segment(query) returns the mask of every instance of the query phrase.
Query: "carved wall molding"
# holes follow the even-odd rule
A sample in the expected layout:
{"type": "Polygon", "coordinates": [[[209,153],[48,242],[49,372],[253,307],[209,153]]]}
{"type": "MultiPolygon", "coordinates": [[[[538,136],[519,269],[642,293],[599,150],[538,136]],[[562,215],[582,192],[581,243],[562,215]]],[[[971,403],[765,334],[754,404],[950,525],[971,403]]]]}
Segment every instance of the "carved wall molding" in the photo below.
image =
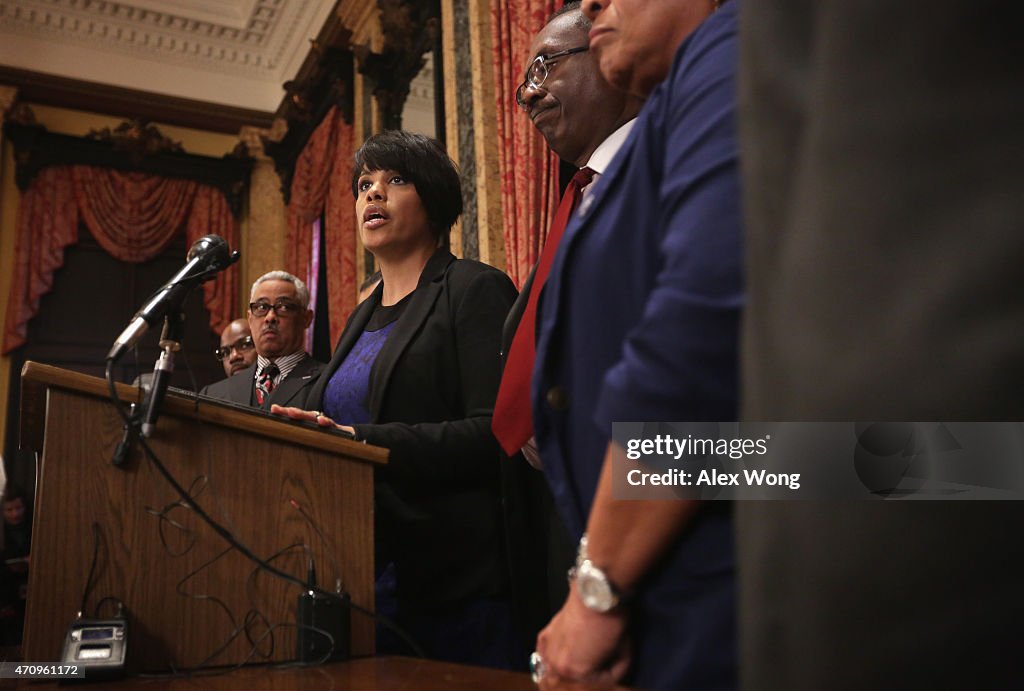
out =
{"type": "Polygon", "coordinates": [[[281,181],[284,198],[286,202],[290,199],[290,190],[295,162],[312,133],[332,107],[338,108],[346,122],[351,123],[353,116],[353,55],[347,48],[350,34],[344,30],[329,44],[319,44],[296,79],[285,83],[286,97],[278,111],[278,117],[286,123],[286,133],[278,140],[263,138],[264,151],[274,159],[276,169],[281,181]]]}
{"type": "MultiPolygon", "coordinates": [[[[383,129],[398,129],[401,125],[401,115],[414,81],[426,63],[424,56],[438,46],[441,27],[441,12],[439,0],[377,0],[376,4],[361,0],[357,2],[342,2],[334,15],[314,42],[310,54],[295,79],[285,83],[286,96],[277,112],[277,116],[287,121],[287,134],[278,141],[264,141],[265,152],[274,159],[287,201],[295,161],[309,137],[332,106],[339,106],[347,122],[353,123],[355,94],[365,83],[372,87],[383,129]],[[356,84],[355,68],[366,78],[356,84]]],[[[422,103],[433,103],[432,93],[428,95],[433,80],[427,80],[415,97],[422,103]]]]}
{"type": "Polygon", "coordinates": [[[282,118],[275,118],[270,128],[251,126],[242,127],[239,133],[239,140],[249,156],[257,160],[265,160],[269,158],[266,153],[266,142],[278,143],[286,136],[288,129],[287,121],[282,118]]]}
{"type": "Polygon", "coordinates": [[[68,41],[103,50],[131,51],[140,55],[215,68],[219,71],[260,75],[275,72],[281,64],[297,29],[294,15],[302,10],[301,3],[283,3],[279,0],[252,0],[250,14],[230,22],[197,19],[181,10],[175,12],[154,10],[127,3],[104,0],[2,0],[0,4],[0,30],[17,34],[68,41]]]}
{"type": "Polygon", "coordinates": [[[34,112],[30,106],[22,100],[16,98],[10,107],[6,110],[4,118],[4,123],[12,123],[22,125],[37,126],[37,120],[34,112]]]}
{"type": "Polygon", "coordinates": [[[353,47],[361,73],[372,79],[374,84],[373,93],[377,100],[384,129],[397,129],[401,127],[401,114],[412,83],[425,64],[424,54],[434,49],[439,39],[441,28],[441,9],[438,0],[419,1],[413,0],[376,0],[380,11],[381,30],[383,35],[383,47],[378,53],[365,46],[353,47]]]}
{"type": "MultiPolygon", "coordinates": [[[[253,159],[233,153],[220,158],[185,153],[179,150],[147,152],[143,149],[129,152],[116,148],[114,140],[104,141],[88,137],[79,137],[51,132],[41,125],[14,123],[13,118],[3,124],[4,137],[14,145],[15,163],[15,181],[20,189],[26,190],[38,172],[50,166],[78,164],[149,173],[167,177],[187,179],[215,187],[223,193],[236,217],[240,215],[248,188],[253,159]]],[[[114,129],[129,130],[133,126],[129,123],[114,129]]]]}
{"type": "Polygon", "coordinates": [[[380,8],[373,2],[367,0],[341,1],[337,10],[337,17],[341,24],[351,30],[353,43],[365,46],[375,52],[380,52],[383,46],[383,36],[381,31],[380,8]]]}
{"type": "Polygon", "coordinates": [[[8,110],[12,107],[16,100],[18,95],[18,89],[10,86],[0,85],[0,125],[4,122],[8,110]]]}
{"type": "Polygon", "coordinates": [[[118,125],[114,128],[107,127],[97,130],[90,130],[86,137],[93,140],[110,143],[114,151],[126,154],[131,161],[138,163],[145,157],[167,152],[185,153],[181,143],[164,136],[157,127],[143,120],[132,119],[118,125]]]}

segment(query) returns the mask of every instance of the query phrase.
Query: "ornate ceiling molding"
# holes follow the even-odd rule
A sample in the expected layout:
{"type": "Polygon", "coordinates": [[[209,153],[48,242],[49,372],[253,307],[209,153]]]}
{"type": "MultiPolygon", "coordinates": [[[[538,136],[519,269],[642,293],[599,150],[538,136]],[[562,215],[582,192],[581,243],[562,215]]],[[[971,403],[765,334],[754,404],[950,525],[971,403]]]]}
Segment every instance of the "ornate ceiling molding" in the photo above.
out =
{"type": "MultiPolygon", "coordinates": [[[[121,0],[0,0],[0,64],[137,89],[150,76],[154,92],[186,97],[198,85],[189,82],[230,78],[268,85],[263,102],[220,102],[272,112],[280,100],[280,84],[292,76],[306,54],[308,43],[329,15],[332,3],[301,0],[178,0],[121,0]],[[160,85],[160,80],[175,82],[173,68],[186,83],[160,85]],[[46,46],[46,51],[25,51],[31,46],[46,46]]],[[[223,88],[224,95],[232,94],[230,88],[223,88]]],[[[217,94],[215,84],[207,91],[217,94]]]]}
{"type": "Polygon", "coordinates": [[[108,2],[103,0],[9,0],[0,3],[0,26],[10,33],[76,42],[105,50],[134,51],[140,54],[189,62],[224,71],[257,73],[275,71],[279,65],[295,26],[281,21],[288,6],[272,0],[256,0],[250,17],[240,26],[196,20],[182,15],[139,8],[127,3],[108,2]]]}

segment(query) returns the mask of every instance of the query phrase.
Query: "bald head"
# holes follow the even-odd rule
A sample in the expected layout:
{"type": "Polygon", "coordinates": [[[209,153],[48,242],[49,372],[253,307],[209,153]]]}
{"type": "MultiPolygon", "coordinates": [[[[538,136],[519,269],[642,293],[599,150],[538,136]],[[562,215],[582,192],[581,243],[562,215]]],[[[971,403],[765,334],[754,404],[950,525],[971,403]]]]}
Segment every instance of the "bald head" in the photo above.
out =
{"type": "Polygon", "coordinates": [[[227,354],[221,359],[226,376],[230,376],[252,365],[256,360],[257,354],[252,341],[250,328],[247,319],[235,319],[221,332],[220,343],[221,354],[227,354]]]}

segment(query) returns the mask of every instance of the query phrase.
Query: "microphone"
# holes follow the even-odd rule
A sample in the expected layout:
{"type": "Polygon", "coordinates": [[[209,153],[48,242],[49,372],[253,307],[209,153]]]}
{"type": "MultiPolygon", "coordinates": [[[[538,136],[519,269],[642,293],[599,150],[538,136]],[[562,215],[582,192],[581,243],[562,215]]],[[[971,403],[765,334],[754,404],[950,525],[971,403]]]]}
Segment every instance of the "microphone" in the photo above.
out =
{"type": "Polygon", "coordinates": [[[141,433],[143,437],[150,438],[154,432],[161,405],[166,393],[169,381],[174,369],[174,352],[180,349],[179,339],[183,324],[183,315],[172,313],[166,316],[163,331],[161,335],[161,345],[163,349],[158,358],[153,374],[153,378],[148,396],[145,402],[145,410],[142,417],[141,433]]]}
{"type": "Polygon", "coordinates": [[[212,278],[218,272],[226,268],[238,260],[240,256],[239,251],[231,252],[226,241],[218,235],[211,234],[198,239],[189,250],[186,265],[158,290],[136,314],[130,323],[116,340],[107,356],[107,360],[117,360],[142,337],[149,328],[155,326],[170,311],[179,309],[188,293],[198,285],[212,278]]]}

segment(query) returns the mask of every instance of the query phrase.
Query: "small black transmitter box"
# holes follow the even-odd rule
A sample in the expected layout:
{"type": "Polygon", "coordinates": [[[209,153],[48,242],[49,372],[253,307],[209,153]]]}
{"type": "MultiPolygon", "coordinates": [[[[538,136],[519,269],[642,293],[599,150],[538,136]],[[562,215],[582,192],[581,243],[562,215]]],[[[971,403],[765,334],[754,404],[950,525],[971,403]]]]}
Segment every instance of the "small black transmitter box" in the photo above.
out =
{"type": "Polygon", "coordinates": [[[70,625],[65,638],[62,660],[62,664],[78,665],[86,674],[86,679],[98,676],[117,676],[123,673],[127,649],[127,622],[123,616],[109,619],[97,619],[81,618],[76,620],[70,625]]]}
{"type": "Polygon", "coordinates": [[[299,661],[310,663],[329,660],[347,660],[350,655],[350,596],[342,591],[332,597],[311,590],[299,595],[297,605],[298,630],[297,637],[297,657],[299,661]]]}

